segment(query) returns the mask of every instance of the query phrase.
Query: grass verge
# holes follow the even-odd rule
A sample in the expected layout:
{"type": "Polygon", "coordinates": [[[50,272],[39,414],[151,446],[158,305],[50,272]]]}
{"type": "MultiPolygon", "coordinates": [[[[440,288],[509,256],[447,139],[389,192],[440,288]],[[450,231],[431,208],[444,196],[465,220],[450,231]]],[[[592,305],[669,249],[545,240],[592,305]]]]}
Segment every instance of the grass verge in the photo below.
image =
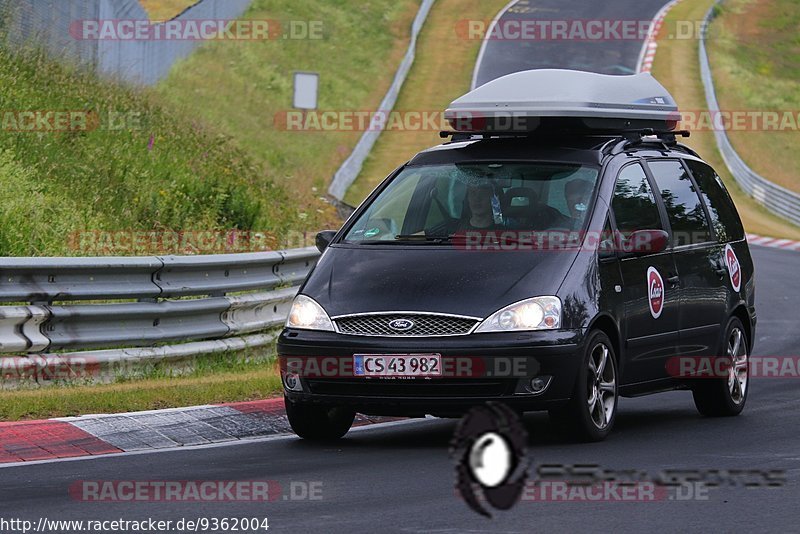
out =
{"type": "MultiPolygon", "coordinates": [[[[473,71],[481,41],[464,39],[456,33],[457,20],[491,20],[507,4],[507,0],[438,0],[434,5],[419,38],[415,62],[402,89],[395,109],[401,112],[406,111],[441,112],[456,98],[469,90],[473,71]]],[[[346,194],[346,201],[354,206],[360,203],[376,185],[398,166],[419,151],[441,142],[437,132],[393,129],[382,133],[359,176],[346,194]]]]}
{"type": "Polygon", "coordinates": [[[789,189],[800,192],[800,149],[800,131],[796,122],[800,111],[800,39],[797,32],[800,27],[800,3],[796,0],[728,0],[720,6],[718,13],[709,30],[708,51],[714,77],[716,90],[721,109],[768,111],[793,114],[795,127],[782,131],[730,131],[729,137],[736,150],[751,168],[771,181],[789,189]]]}
{"type": "Polygon", "coordinates": [[[253,352],[229,353],[201,356],[193,360],[188,368],[159,364],[144,370],[136,379],[120,378],[111,384],[89,385],[77,383],[54,384],[49,386],[0,391],[0,420],[7,421],[72,416],[95,413],[114,413],[263,399],[279,395],[282,389],[274,355],[265,355],[253,352]]]}
{"type": "MultiPolygon", "coordinates": [[[[276,186],[255,161],[224,136],[187,116],[179,116],[150,91],[135,89],[102,80],[65,63],[59,64],[38,51],[9,52],[0,48],[0,108],[3,122],[0,132],[0,256],[72,256],[98,253],[78,236],[105,231],[152,231],[262,229],[281,236],[298,218],[285,186],[276,186]],[[78,113],[73,129],[56,126],[53,119],[49,130],[25,119],[25,114],[36,113],[46,118],[48,112],[78,113]]],[[[140,251],[132,247],[121,253],[135,254],[140,251]]]]}
{"type": "Polygon", "coordinates": [[[287,131],[279,117],[292,109],[293,71],[312,71],[320,74],[319,111],[375,110],[385,94],[408,44],[411,23],[419,7],[419,0],[373,0],[369,2],[350,2],[343,0],[255,0],[242,18],[281,20],[285,31],[292,22],[322,21],[321,38],[267,40],[247,42],[209,42],[183,62],[177,65],[157,89],[166,100],[211,124],[235,140],[236,144],[264,167],[267,176],[295,193],[291,201],[301,208],[299,229],[338,228],[342,223],[333,210],[322,198],[332,176],[351,151],[361,134],[357,131],[287,131]]]}
{"type": "MultiPolygon", "coordinates": [[[[698,56],[698,41],[693,39],[661,39],[659,45],[652,72],[655,77],[664,84],[676,99],[680,108],[692,110],[706,110],[704,89],[701,81],[698,56]]],[[[772,214],[743,192],[730,174],[721,157],[717,147],[713,131],[695,131],[685,143],[694,149],[718,171],[734,199],[747,231],[762,235],[800,240],[800,228],[772,214]]],[[[679,3],[669,12],[660,35],[676,35],[679,21],[697,21],[699,26],[707,11],[713,4],[715,0],[699,0],[679,3]]]]}

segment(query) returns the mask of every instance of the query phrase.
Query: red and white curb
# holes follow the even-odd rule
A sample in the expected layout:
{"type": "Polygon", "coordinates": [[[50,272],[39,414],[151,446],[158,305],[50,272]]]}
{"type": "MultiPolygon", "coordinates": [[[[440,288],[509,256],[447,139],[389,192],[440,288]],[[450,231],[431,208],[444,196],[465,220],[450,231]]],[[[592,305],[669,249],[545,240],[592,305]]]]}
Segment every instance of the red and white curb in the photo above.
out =
{"type": "Polygon", "coordinates": [[[657,40],[665,18],[672,7],[681,2],[681,0],[672,0],[662,7],[657,13],[651,23],[647,38],[640,53],[637,72],[650,72],[654,61],[658,45],[657,40]]]}
{"type": "Polygon", "coordinates": [[[800,241],[794,241],[794,240],[765,237],[754,234],[747,234],[747,240],[750,245],[762,246],[772,248],[795,251],[800,251],[800,241]]]}
{"type": "MultiPolygon", "coordinates": [[[[193,446],[236,441],[290,433],[290,427],[284,411],[283,398],[268,400],[116,414],[91,415],[47,420],[0,423],[0,464],[35,461],[193,446]]],[[[393,420],[392,418],[370,417],[358,414],[354,426],[360,426],[393,420]]]]}

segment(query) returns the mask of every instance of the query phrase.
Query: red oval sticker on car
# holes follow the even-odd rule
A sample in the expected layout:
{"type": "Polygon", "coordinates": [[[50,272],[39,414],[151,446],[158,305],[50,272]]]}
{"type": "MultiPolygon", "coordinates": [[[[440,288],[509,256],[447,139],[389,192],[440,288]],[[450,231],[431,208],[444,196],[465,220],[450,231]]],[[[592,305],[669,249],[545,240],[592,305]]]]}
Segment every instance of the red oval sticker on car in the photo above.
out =
{"type": "Polygon", "coordinates": [[[735,253],[730,245],[726,245],[725,250],[725,261],[728,271],[733,289],[738,293],[741,288],[741,266],[735,253]]]}
{"type": "Polygon", "coordinates": [[[647,274],[648,298],[651,315],[655,318],[659,318],[663,310],[665,294],[663,279],[657,269],[652,266],[648,268],[647,274]]]}

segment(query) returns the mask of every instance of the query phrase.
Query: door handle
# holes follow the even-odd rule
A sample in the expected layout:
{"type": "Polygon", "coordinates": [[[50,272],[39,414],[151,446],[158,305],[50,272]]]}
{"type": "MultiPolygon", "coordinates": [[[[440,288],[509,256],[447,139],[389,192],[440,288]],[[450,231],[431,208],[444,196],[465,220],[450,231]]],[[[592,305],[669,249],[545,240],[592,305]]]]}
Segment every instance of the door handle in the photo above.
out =
{"type": "Polygon", "coordinates": [[[674,286],[678,284],[680,280],[680,276],[676,275],[668,278],[667,277],[667,281],[670,285],[674,286]]]}

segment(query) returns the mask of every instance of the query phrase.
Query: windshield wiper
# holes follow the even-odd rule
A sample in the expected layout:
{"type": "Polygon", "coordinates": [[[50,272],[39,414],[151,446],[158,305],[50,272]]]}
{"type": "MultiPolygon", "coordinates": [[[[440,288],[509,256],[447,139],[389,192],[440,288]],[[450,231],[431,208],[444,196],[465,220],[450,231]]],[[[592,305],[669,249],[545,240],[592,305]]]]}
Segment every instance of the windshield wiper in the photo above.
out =
{"type": "Polygon", "coordinates": [[[401,234],[394,237],[394,239],[383,239],[346,241],[344,242],[362,245],[399,245],[411,243],[418,244],[429,244],[434,245],[439,244],[450,243],[454,235],[427,236],[422,234],[415,234],[405,235],[401,234]]]}
{"type": "Polygon", "coordinates": [[[419,242],[435,244],[447,243],[451,241],[454,236],[452,235],[430,235],[432,236],[421,234],[411,234],[405,235],[401,234],[395,236],[395,241],[402,241],[419,242]]]}

